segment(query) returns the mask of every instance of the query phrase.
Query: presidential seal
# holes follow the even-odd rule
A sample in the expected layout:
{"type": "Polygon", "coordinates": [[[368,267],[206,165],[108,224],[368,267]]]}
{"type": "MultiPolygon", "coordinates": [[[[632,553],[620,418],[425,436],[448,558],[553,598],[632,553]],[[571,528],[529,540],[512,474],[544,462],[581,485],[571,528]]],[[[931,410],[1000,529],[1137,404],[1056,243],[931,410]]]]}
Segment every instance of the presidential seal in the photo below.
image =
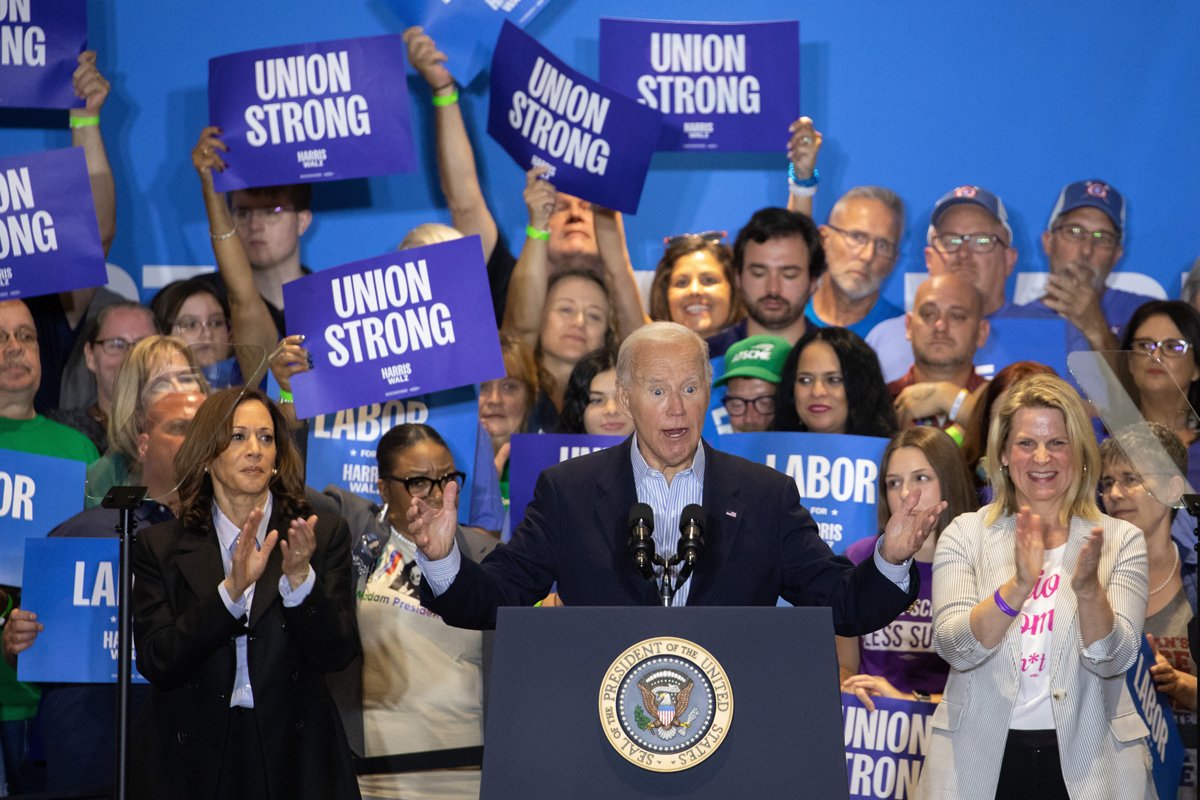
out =
{"type": "Polygon", "coordinates": [[[684,770],[701,762],[718,748],[728,733],[733,713],[733,696],[725,670],[707,650],[692,642],[674,637],[659,637],[638,642],[619,655],[606,672],[599,694],[599,714],[608,742],[628,761],[647,770],[669,772],[684,770]]]}

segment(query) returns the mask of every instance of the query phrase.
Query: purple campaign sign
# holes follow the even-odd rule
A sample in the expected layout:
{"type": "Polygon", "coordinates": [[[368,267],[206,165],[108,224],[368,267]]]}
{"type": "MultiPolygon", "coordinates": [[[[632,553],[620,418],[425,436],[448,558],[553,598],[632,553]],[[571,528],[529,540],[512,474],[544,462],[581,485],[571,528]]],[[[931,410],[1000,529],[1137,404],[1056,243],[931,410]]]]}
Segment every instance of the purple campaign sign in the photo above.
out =
{"type": "Polygon", "coordinates": [[[22,566],[27,541],[44,537],[62,521],[83,509],[86,464],[79,461],[23,452],[0,450],[0,585],[21,586],[22,566]]]}
{"type": "Polygon", "coordinates": [[[392,253],[315,273],[284,285],[290,334],[303,334],[315,368],[292,378],[297,413],[302,419],[374,403],[436,392],[504,376],[504,369],[479,236],[392,253]]]}
{"type": "Polygon", "coordinates": [[[461,85],[467,86],[474,80],[490,61],[503,21],[508,21],[523,29],[548,4],[550,0],[392,0],[404,28],[419,24],[447,57],[447,67],[461,85]]]}
{"type": "Polygon", "coordinates": [[[65,109],[81,107],[85,102],[76,96],[72,84],[72,77],[77,65],[77,56],[87,48],[87,16],[85,0],[8,0],[0,3],[0,107],[65,109]]]}
{"type": "Polygon", "coordinates": [[[843,709],[844,741],[850,798],[915,798],[928,743],[932,740],[932,717],[936,706],[928,703],[878,696],[871,698],[877,710],[868,711],[855,696],[843,692],[841,696],[843,709]]]}
{"type": "Polygon", "coordinates": [[[795,480],[803,504],[818,525],[821,538],[840,555],[853,542],[878,533],[877,510],[877,489],[880,460],[889,440],[882,438],[837,434],[782,432],[720,434],[712,443],[717,449],[763,464],[786,474],[795,480]]]}
{"type": "Polygon", "coordinates": [[[525,171],[540,164],[551,167],[547,177],[559,190],[620,212],[635,213],[661,124],[662,115],[572,69],[520,29],[508,22],[503,25],[492,64],[488,132],[525,171]]]}
{"type": "MultiPolygon", "coordinates": [[[[114,683],[118,668],[118,620],[119,540],[110,538],[50,538],[28,541],[25,556],[25,584],[21,605],[36,612],[45,629],[39,634],[35,645],[22,653],[18,666],[19,679],[26,681],[75,683],[114,683]]],[[[146,683],[135,666],[132,676],[135,683],[146,683]]]]}
{"type": "Polygon", "coordinates": [[[415,169],[403,44],[398,34],[261,49],[214,58],[209,61],[209,105],[211,124],[221,127],[229,151],[223,156],[229,168],[213,177],[219,192],[261,186],[346,179],[408,171],[415,169]]]}
{"type": "Polygon", "coordinates": [[[787,128],[799,115],[799,23],[795,21],[737,23],[679,22],[600,18],[600,82],[665,115],[657,149],[667,151],[700,150],[713,151],[776,152],[787,137],[787,128]]]}
{"type": "Polygon", "coordinates": [[[81,148],[68,148],[0,159],[0,300],[21,298],[102,285],[107,281],[104,255],[84,156],[81,148]]]}
{"type": "Polygon", "coordinates": [[[537,478],[544,469],[575,457],[620,444],[626,437],[601,435],[573,434],[514,434],[511,439],[510,464],[510,509],[511,529],[515,531],[523,518],[525,507],[532,501],[537,478]]]}

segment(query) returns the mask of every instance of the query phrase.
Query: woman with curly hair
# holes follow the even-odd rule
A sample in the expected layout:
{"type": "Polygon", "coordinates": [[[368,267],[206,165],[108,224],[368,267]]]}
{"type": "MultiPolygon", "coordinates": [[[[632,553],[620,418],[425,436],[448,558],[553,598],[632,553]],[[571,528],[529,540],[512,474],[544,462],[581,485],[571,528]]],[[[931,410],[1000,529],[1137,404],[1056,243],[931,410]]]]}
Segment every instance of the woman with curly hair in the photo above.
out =
{"type": "Polygon", "coordinates": [[[811,328],[796,344],[784,365],[776,396],[776,415],[773,430],[849,434],[890,438],[898,429],[896,417],[876,355],[861,337],[844,327],[811,328]]]}

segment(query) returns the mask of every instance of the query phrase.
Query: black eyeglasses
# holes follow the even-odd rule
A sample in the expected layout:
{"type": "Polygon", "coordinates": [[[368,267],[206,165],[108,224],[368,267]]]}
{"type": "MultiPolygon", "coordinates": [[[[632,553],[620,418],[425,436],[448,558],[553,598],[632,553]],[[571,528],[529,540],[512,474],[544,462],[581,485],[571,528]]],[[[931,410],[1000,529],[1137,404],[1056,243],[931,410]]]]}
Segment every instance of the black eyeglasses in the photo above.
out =
{"type": "Polygon", "coordinates": [[[1134,352],[1138,352],[1148,355],[1152,355],[1157,351],[1170,358],[1179,358],[1188,353],[1192,346],[1190,342],[1183,339],[1173,338],[1156,341],[1146,338],[1132,339],[1131,348],[1134,352]]]}
{"type": "Polygon", "coordinates": [[[748,406],[752,405],[757,413],[767,415],[774,413],[775,407],[775,395],[768,394],[750,398],[744,398],[733,396],[726,396],[721,402],[730,415],[736,417],[744,415],[748,406]]]}
{"type": "Polygon", "coordinates": [[[844,237],[855,250],[861,250],[873,241],[875,253],[885,258],[890,258],[896,254],[896,243],[881,237],[873,237],[861,230],[846,230],[830,224],[826,224],[827,227],[844,237]]]}
{"type": "Polygon", "coordinates": [[[983,254],[992,252],[998,246],[1005,248],[1009,246],[999,236],[988,233],[969,233],[965,234],[939,234],[933,238],[940,246],[941,250],[946,253],[954,253],[966,246],[971,252],[983,254]]]}
{"type": "Polygon", "coordinates": [[[696,233],[685,233],[663,238],[664,245],[667,247],[686,242],[693,242],[698,241],[715,245],[724,242],[728,237],[727,231],[712,230],[696,233]]]}
{"type": "Polygon", "coordinates": [[[428,476],[415,476],[407,478],[401,478],[396,476],[384,475],[379,476],[384,480],[401,483],[410,495],[417,498],[423,498],[429,495],[435,485],[444,492],[446,486],[451,482],[455,482],[461,489],[466,477],[465,473],[456,471],[437,478],[432,478],[428,476]]]}

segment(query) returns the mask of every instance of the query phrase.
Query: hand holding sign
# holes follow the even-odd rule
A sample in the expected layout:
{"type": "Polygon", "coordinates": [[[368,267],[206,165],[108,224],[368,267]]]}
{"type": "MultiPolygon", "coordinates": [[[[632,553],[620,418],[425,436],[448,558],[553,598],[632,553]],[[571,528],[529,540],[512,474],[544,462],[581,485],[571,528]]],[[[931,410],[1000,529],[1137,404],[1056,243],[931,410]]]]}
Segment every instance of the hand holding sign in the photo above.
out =
{"type": "Polygon", "coordinates": [[[110,91],[110,84],[99,71],[96,65],[96,50],[87,50],[78,56],[78,66],[72,75],[72,83],[75,94],[86,103],[84,107],[70,109],[71,117],[93,117],[98,115],[110,91]]]}
{"type": "Polygon", "coordinates": [[[454,545],[454,539],[457,528],[457,504],[459,487],[456,481],[448,481],[443,489],[441,505],[436,507],[421,498],[412,498],[411,505],[406,514],[410,533],[418,549],[430,560],[439,560],[449,555],[454,545]]]}
{"type": "Polygon", "coordinates": [[[816,161],[823,139],[821,133],[815,129],[812,119],[805,116],[798,119],[788,127],[790,136],[787,149],[788,160],[792,162],[796,177],[800,179],[810,178],[813,174],[816,165],[816,161]]]}
{"type": "Polygon", "coordinates": [[[31,647],[44,626],[38,622],[36,613],[23,609],[17,608],[11,612],[6,623],[3,628],[3,651],[5,659],[9,664],[15,666],[17,655],[31,647]]]}
{"type": "Polygon", "coordinates": [[[220,138],[220,129],[214,125],[203,128],[198,142],[192,152],[192,162],[202,181],[207,186],[212,186],[212,172],[222,173],[226,168],[226,164],[220,154],[228,151],[228,147],[220,138]]]}
{"type": "Polygon", "coordinates": [[[549,220],[555,210],[557,202],[557,192],[553,184],[546,177],[550,169],[545,166],[536,166],[526,172],[526,185],[523,193],[523,197],[529,214],[530,226],[541,231],[548,230],[549,220]]]}
{"type": "Polygon", "coordinates": [[[841,683],[841,691],[853,695],[870,711],[876,711],[872,698],[881,696],[896,699],[912,699],[898,690],[885,677],[865,674],[857,674],[849,677],[841,683]]]}
{"type": "Polygon", "coordinates": [[[407,47],[409,62],[435,91],[447,87],[453,87],[455,80],[445,65],[448,58],[446,54],[438,49],[434,41],[421,26],[413,26],[404,31],[403,39],[407,47]]]}

